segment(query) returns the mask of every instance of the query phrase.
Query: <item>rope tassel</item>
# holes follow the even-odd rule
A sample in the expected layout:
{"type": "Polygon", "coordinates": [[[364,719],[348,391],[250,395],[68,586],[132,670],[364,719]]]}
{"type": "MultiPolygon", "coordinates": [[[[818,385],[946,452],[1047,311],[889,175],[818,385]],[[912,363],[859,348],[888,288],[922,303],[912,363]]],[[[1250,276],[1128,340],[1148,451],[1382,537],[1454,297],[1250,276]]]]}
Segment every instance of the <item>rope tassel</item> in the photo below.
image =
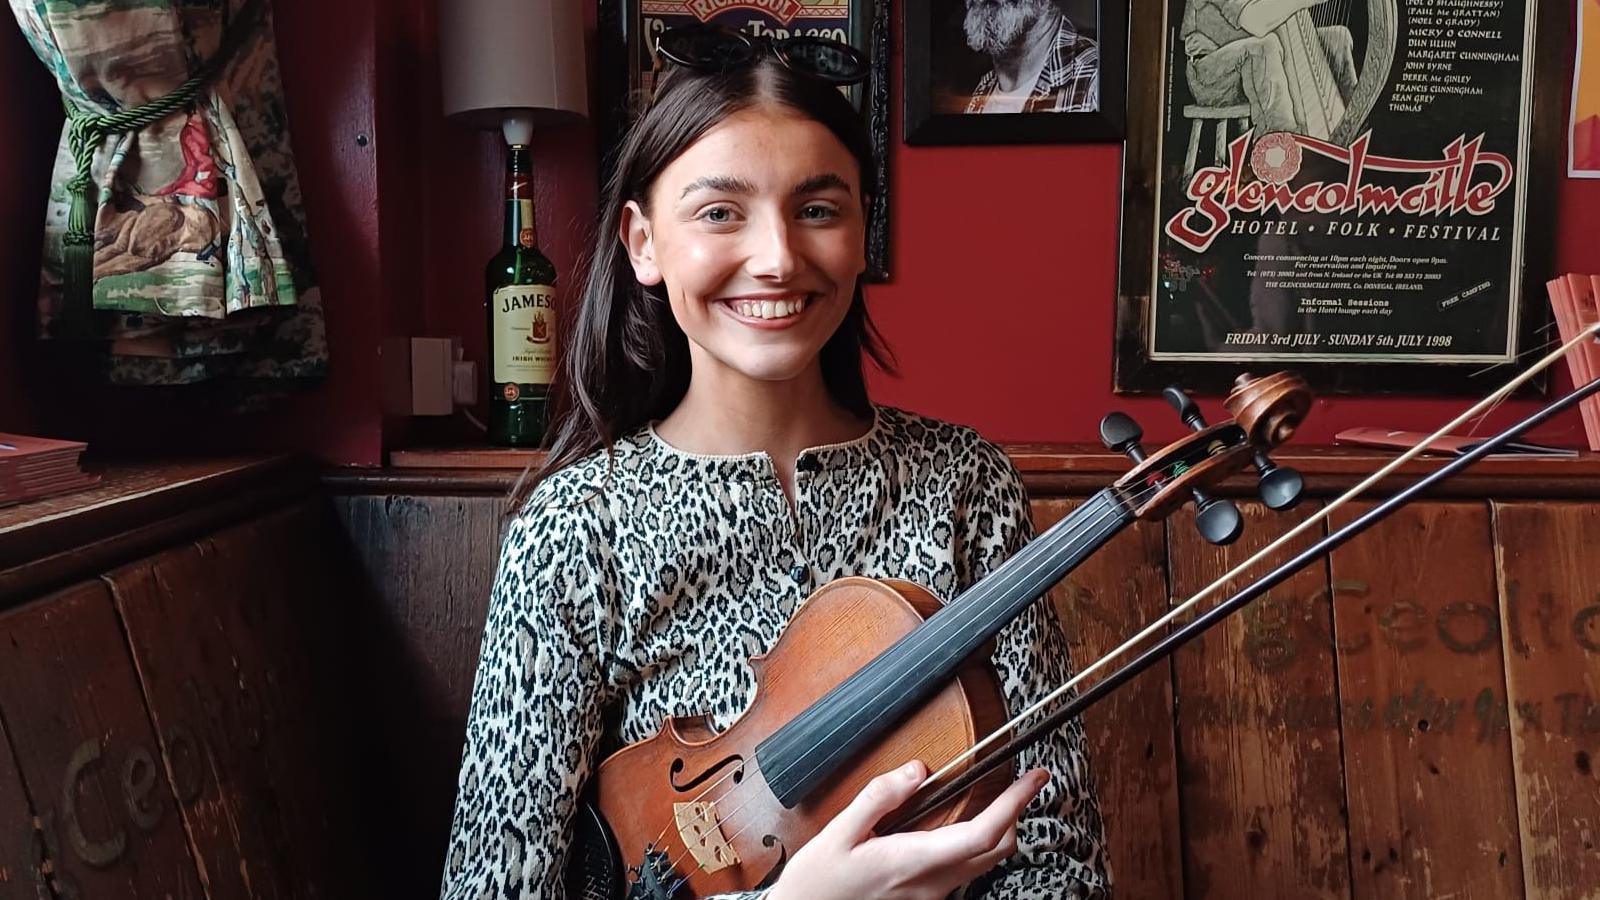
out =
{"type": "Polygon", "coordinates": [[[75,175],[65,183],[71,197],[67,225],[62,244],[62,264],[63,302],[61,312],[62,337],[90,337],[94,274],[94,230],[98,199],[91,194],[95,189],[91,171],[94,153],[103,136],[96,126],[96,117],[82,115],[69,103],[69,141],[77,168],[75,175]]]}

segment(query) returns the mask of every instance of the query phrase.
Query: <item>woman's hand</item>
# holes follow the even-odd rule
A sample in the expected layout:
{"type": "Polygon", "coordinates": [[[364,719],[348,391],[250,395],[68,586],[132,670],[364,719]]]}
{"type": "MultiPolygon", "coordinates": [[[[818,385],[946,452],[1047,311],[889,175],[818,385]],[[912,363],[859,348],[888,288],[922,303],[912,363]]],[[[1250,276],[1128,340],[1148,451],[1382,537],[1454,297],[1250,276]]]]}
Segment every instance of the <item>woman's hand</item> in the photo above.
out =
{"type": "Polygon", "coordinates": [[[770,900],[940,900],[1010,856],[1016,848],[1016,823],[1026,805],[1048,781],[1048,772],[1037,768],[1023,775],[974,819],[924,831],[877,836],[871,830],[879,820],[908,800],[929,774],[919,760],[872,779],[847,807],[791,858],[769,895],[770,900]]]}

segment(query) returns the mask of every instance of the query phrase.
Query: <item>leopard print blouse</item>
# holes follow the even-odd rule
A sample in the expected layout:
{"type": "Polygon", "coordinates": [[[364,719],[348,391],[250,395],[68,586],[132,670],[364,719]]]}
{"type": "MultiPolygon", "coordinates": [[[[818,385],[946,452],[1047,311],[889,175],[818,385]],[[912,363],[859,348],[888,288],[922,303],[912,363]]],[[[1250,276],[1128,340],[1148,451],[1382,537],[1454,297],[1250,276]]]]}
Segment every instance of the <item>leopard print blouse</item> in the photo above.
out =
{"type": "MultiPolygon", "coordinates": [[[[756,687],[746,659],[768,651],[809,591],[848,574],[909,579],[948,599],[975,583],[1034,534],[1020,477],[1005,454],[972,430],[880,405],[868,432],[856,440],[804,450],[797,460],[792,512],[766,453],[709,457],[676,450],[646,426],[616,443],[610,463],[602,450],[546,478],[507,529],[495,580],[472,700],[442,893],[446,900],[559,897],[569,829],[582,785],[603,753],[652,735],[667,716],[707,713],[716,729],[727,728],[745,709],[756,687]]],[[[1021,767],[1046,766],[1053,777],[1024,814],[1016,854],[966,889],[966,896],[998,899],[1108,896],[1109,877],[1082,729],[1076,722],[1021,756],[1021,767]]],[[[1071,665],[1057,616],[1049,603],[1036,603],[998,635],[993,660],[1014,712],[1066,679],[1071,665]]]]}

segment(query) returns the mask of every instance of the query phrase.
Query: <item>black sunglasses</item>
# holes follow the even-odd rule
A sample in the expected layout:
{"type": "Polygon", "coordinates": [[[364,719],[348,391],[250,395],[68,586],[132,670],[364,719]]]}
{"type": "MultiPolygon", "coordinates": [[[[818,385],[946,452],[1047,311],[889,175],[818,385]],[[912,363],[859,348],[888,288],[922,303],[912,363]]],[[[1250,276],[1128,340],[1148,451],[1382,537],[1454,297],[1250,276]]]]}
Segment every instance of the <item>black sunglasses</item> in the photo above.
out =
{"type": "Polygon", "coordinates": [[[765,36],[752,36],[728,27],[712,25],[692,25],[665,30],[656,40],[657,56],[671,62],[697,71],[723,73],[752,63],[764,51],[769,51],[781,62],[792,70],[834,85],[850,85],[865,81],[869,75],[869,67],[864,54],[848,44],[825,38],[806,36],[775,39],[765,36]]]}

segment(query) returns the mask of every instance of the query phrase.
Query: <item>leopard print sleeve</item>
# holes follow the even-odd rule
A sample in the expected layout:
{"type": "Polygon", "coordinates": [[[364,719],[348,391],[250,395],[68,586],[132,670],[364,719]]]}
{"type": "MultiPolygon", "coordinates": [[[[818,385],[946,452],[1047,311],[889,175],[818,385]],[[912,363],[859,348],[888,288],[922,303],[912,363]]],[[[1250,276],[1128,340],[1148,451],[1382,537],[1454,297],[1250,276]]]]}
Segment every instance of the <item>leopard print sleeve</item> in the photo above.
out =
{"type": "Polygon", "coordinates": [[[508,525],[493,585],[472,698],[441,897],[450,900],[561,898],[562,867],[579,790],[588,774],[600,729],[605,687],[599,607],[604,588],[583,518],[570,510],[536,502],[508,525]]]}
{"type": "MultiPolygon", "coordinates": [[[[972,883],[961,896],[991,900],[1049,897],[1103,900],[1108,897],[1110,880],[1101,819],[1090,773],[1086,741],[1080,720],[1076,719],[1018,757],[1018,772],[1041,766],[1050,771],[1051,779],[1019,820],[1017,853],[972,883]]],[[[961,512],[964,559],[958,559],[958,579],[962,590],[992,571],[1033,537],[1034,531],[1025,491],[1014,465],[997,447],[982,441],[978,454],[980,463],[961,512]]],[[[1054,607],[1044,599],[1033,604],[999,634],[993,660],[1013,715],[1038,700],[1069,678],[1072,670],[1066,639],[1054,607]]]]}

